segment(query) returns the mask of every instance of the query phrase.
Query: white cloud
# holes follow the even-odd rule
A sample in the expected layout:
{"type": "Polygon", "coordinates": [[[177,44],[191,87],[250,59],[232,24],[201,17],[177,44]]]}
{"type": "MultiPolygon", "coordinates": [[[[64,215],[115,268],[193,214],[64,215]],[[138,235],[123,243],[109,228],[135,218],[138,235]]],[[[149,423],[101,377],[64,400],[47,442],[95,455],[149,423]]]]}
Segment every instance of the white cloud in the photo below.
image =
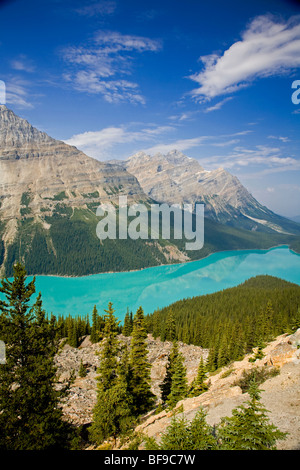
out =
{"type": "Polygon", "coordinates": [[[229,170],[234,169],[236,171],[245,168],[254,168],[261,167],[260,175],[265,174],[276,173],[281,171],[300,170],[300,161],[293,157],[282,155],[279,148],[262,145],[258,145],[254,148],[236,147],[232,151],[226,155],[215,155],[201,160],[201,164],[212,169],[223,167],[229,170]]]}
{"type": "Polygon", "coordinates": [[[228,97],[226,98],[212,106],[205,109],[205,112],[210,112],[221,109],[221,108],[224,104],[232,99],[232,97],[228,97]]]}
{"type": "Polygon", "coordinates": [[[68,145],[73,145],[87,154],[95,158],[102,159],[113,158],[111,151],[114,147],[120,144],[125,144],[137,142],[153,141],[158,136],[174,130],[174,128],[170,126],[149,126],[142,129],[134,131],[124,127],[111,127],[105,128],[99,131],[90,131],[76,135],[65,141],[68,145]]]}
{"type": "Polygon", "coordinates": [[[139,91],[138,84],[126,78],[132,74],[132,67],[134,60],[133,53],[138,54],[158,51],[161,47],[160,41],[153,40],[142,36],[126,35],[111,31],[100,31],[95,34],[92,44],[88,46],[72,46],[64,48],[61,52],[63,59],[69,66],[71,70],[64,74],[63,78],[73,86],[76,90],[89,93],[102,95],[106,101],[111,102],[127,101],[133,103],[139,103],[144,104],[145,100],[139,91]]]}
{"type": "Polygon", "coordinates": [[[160,153],[165,154],[175,149],[179,151],[185,151],[191,148],[193,148],[203,144],[203,141],[207,139],[206,135],[201,137],[181,139],[179,139],[168,144],[157,144],[149,148],[141,149],[148,154],[153,155],[157,153],[160,153]]]}
{"type": "Polygon", "coordinates": [[[15,70],[20,71],[24,71],[30,73],[34,72],[35,70],[35,68],[31,60],[26,57],[28,56],[21,54],[18,57],[12,60],[11,61],[11,67],[15,70]]]}
{"type": "Polygon", "coordinates": [[[238,143],[239,141],[239,139],[233,139],[231,140],[218,143],[214,143],[211,145],[218,147],[222,147],[234,145],[238,143]]]}
{"type": "Polygon", "coordinates": [[[6,103],[15,105],[21,108],[33,108],[32,100],[32,96],[28,89],[29,85],[27,81],[19,79],[19,78],[14,77],[6,81],[6,103]]]}
{"type": "Polygon", "coordinates": [[[269,136],[268,137],[268,138],[273,139],[277,139],[285,143],[290,141],[291,140],[287,137],[279,136],[275,136],[271,135],[269,136]]]}
{"type": "Polygon", "coordinates": [[[212,54],[208,56],[200,57],[204,65],[204,70],[189,77],[200,86],[192,91],[193,97],[198,100],[208,100],[220,95],[231,93],[250,84],[254,79],[281,74],[292,69],[300,67],[300,29],[299,16],[292,17],[289,21],[285,22],[277,20],[269,15],[256,17],[242,35],[241,40],[236,42],[221,55],[212,54]]]}
{"type": "Polygon", "coordinates": [[[90,3],[89,5],[85,5],[74,10],[80,15],[89,17],[101,15],[100,16],[112,15],[115,11],[116,7],[116,3],[113,1],[108,1],[103,1],[90,3]]]}

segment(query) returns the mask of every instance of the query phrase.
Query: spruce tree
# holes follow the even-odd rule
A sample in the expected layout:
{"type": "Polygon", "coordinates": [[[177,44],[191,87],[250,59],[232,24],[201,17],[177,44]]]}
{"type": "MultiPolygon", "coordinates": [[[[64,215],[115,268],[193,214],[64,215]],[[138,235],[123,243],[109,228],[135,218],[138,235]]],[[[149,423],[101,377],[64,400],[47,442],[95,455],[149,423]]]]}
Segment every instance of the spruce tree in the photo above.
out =
{"type": "Polygon", "coordinates": [[[186,369],[184,365],[184,359],[181,353],[179,353],[176,358],[173,365],[172,369],[171,388],[170,393],[167,399],[167,403],[169,407],[174,408],[178,401],[179,401],[187,396],[188,392],[187,380],[186,373],[186,369]]]}
{"type": "Polygon", "coordinates": [[[188,427],[188,423],[184,417],[178,417],[174,416],[171,421],[171,423],[168,427],[166,431],[162,436],[159,448],[163,450],[191,450],[191,442],[190,435],[188,427]]]}
{"type": "Polygon", "coordinates": [[[171,308],[168,313],[166,321],[165,334],[165,340],[168,341],[174,341],[176,336],[176,325],[174,316],[173,311],[171,308]]]}
{"type": "Polygon", "coordinates": [[[35,278],[27,284],[27,275],[23,264],[17,263],[14,267],[14,276],[12,281],[4,278],[1,282],[0,292],[5,296],[6,300],[0,302],[0,337],[6,344],[6,363],[0,366],[0,450],[41,450],[65,448],[71,448],[70,440],[73,435],[70,425],[64,421],[62,411],[59,404],[66,390],[57,390],[56,385],[58,380],[54,363],[54,357],[58,350],[58,345],[55,339],[57,333],[54,327],[54,322],[47,320],[43,307],[40,293],[33,305],[30,300],[35,292],[35,278]]]}
{"type": "Polygon", "coordinates": [[[286,437],[286,433],[282,432],[272,424],[270,424],[267,414],[268,412],[260,402],[260,391],[254,380],[249,388],[250,400],[246,402],[246,405],[242,405],[232,411],[232,417],[222,418],[218,430],[218,437],[221,443],[221,450],[276,450],[276,441],[286,437]]]}
{"type": "Polygon", "coordinates": [[[152,321],[152,334],[154,339],[155,339],[160,336],[160,320],[159,311],[155,311],[153,314],[152,321]]]}
{"type": "Polygon", "coordinates": [[[100,364],[98,369],[97,386],[97,401],[93,411],[93,422],[90,428],[90,438],[99,445],[105,439],[112,437],[116,438],[117,435],[127,430],[132,422],[131,405],[131,398],[128,392],[128,385],[126,381],[126,375],[123,370],[120,370],[121,366],[118,359],[121,350],[120,343],[117,337],[118,331],[118,322],[114,314],[114,310],[110,302],[105,317],[104,339],[102,343],[102,348],[99,354],[100,358],[100,364]]]}
{"type": "Polygon", "coordinates": [[[86,367],[84,365],[82,359],[81,360],[78,374],[81,378],[86,377],[87,373],[86,367]]]}
{"type": "Polygon", "coordinates": [[[122,330],[123,335],[128,337],[131,336],[133,327],[132,320],[132,313],[131,316],[128,310],[127,311],[124,320],[123,332],[122,330]]]}
{"type": "Polygon", "coordinates": [[[129,385],[131,394],[133,399],[133,413],[137,416],[148,411],[154,404],[155,397],[151,390],[151,381],[150,372],[151,366],[148,360],[148,353],[146,341],[147,337],[147,333],[145,328],[144,313],[142,307],[139,307],[133,319],[133,326],[130,356],[129,360],[130,366],[130,381],[129,385]]]}
{"type": "Polygon", "coordinates": [[[208,386],[205,382],[207,378],[206,369],[204,364],[203,357],[201,356],[199,364],[196,378],[192,382],[189,395],[192,396],[197,396],[203,393],[208,390],[208,386]]]}
{"type": "Polygon", "coordinates": [[[161,393],[161,398],[164,405],[167,401],[168,397],[171,392],[172,379],[174,363],[179,353],[178,349],[178,345],[177,341],[174,341],[172,347],[172,348],[168,357],[168,360],[166,368],[166,373],[163,381],[160,387],[161,393]]]}
{"type": "Polygon", "coordinates": [[[92,315],[92,325],[91,330],[90,341],[94,344],[98,342],[100,340],[98,328],[98,313],[96,305],[94,305],[92,315]]]}
{"type": "Polygon", "coordinates": [[[194,419],[189,423],[184,416],[173,416],[170,424],[162,435],[159,444],[153,438],[145,438],[146,450],[214,450],[218,447],[216,438],[213,432],[213,428],[206,423],[206,412],[201,408],[197,413],[194,419]]]}
{"type": "Polygon", "coordinates": [[[214,433],[213,427],[207,424],[206,419],[207,412],[201,407],[192,421],[189,426],[190,438],[192,444],[191,449],[194,450],[214,450],[218,448],[216,436],[215,438],[214,433]]]}

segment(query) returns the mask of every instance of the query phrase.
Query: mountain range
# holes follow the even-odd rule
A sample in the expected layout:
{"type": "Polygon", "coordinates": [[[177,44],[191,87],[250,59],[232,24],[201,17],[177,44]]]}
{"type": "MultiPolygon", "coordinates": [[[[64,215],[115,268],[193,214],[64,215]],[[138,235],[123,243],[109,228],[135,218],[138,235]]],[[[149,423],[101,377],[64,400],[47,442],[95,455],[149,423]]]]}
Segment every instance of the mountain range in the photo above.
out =
{"type": "Polygon", "coordinates": [[[165,155],[158,153],[153,156],[148,155],[143,152],[139,152],[128,159],[118,163],[136,177],[145,193],[154,200],[171,204],[177,203],[181,204],[186,203],[194,204],[205,203],[205,213],[208,218],[227,225],[250,230],[291,234],[299,234],[299,225],[292,222],[288,219],[276,214],[258,202],[241,183],[238,178],[222,168],[210,171],[205,170],[196,159],[186,156],[181,152],[174,150],[165,155]]]}
{"type": "Polygon", "coordinates": [[[164,156],[160,154],[151,157],[143,153],[139,153],[124,161],[101,162],[86,155],[75,147],[53,138],[35,128],[4,105],[0,105],[0,274],[10,276],[16,259],[23,261],[29,274],[83,275],[111,271],[138,269],[157,265],[198,259],[216,251],[232,249],[267,248],[280,244],[287,244],[297,247],[299,243],[300,225],[277,215],[257,202],[234,176],[222,169],[209,172],[204,170],[197,161],[175,151],[164,156]],[[123,195],[128,197],[128,203],[139,202],[149,205],[153,202],[182,203],[205,202],[205,243],[201,250],[186,253],[183,240],[150,240],[117,240],[108,239],[100,241],[96,234],[96,227],[99,221],[95,211],[101,203],[110,202],[118,209],[118,198],[123,195]]]}

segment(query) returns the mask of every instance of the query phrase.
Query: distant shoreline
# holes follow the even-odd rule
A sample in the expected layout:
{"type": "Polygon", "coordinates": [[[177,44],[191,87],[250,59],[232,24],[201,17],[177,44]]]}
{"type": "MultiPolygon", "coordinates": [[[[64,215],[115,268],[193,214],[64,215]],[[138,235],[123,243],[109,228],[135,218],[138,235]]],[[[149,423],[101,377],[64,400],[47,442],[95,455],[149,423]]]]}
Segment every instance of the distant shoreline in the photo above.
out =
{"type": "Polygon", "coordinates": [[[66,279],[77,279],[86,278],[92,276],[102,275],[109,274],[124,274],[129,273],[140,272],[145,270],[157,268],[161,267],[186,265],[187,264],[207,259],[213,255],[224,253],[237,252],[262,251],[266,252],[281,248],[286,248],[293,253],[300,256],[300,254],[290,248],[289,245],[284,244],[280,244],[269,248],[259,248],[243,249],[216,251],[196,260],[192,260],[179,263],[162,264],[153,266],[149,266],[144,268],[130,270],[124,271],[110,271],[88,274],[79,276],[73,275],[46,274],[31,274],[27,277],[52,277],[66,279]]]}

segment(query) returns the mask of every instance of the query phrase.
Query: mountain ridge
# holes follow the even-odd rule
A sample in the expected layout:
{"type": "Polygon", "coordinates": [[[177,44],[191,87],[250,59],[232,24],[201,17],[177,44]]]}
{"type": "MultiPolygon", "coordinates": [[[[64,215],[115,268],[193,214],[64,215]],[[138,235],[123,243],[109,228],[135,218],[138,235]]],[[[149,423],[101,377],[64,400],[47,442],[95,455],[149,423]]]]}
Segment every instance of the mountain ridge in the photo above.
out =
{"type": "MultiPolygon", "coordinates": [[[[214,252],[232,249],[265,249],[283,244],[293,244],[297,247],[297,237],[266,230],[260,233],[235,226],[226,225],[216,220],[205,218],[205,236],[204,247],[200,250],[186,252],[184,240],[149,239],[125,240],[111,239],[99,240],[96,233],[96,228],[99,221],[95,211],[100,204],[110,202],[118,209],[118,196],[128,196],[128,204],[142,201],[148,208],[155,200],[152,195],[146,194],[136,176],[118,162],[101,162],[86,155],[75,147],[53,138],[35,128],[27,121],[19,117],[5,106],[1,104],[0,111],[0,275],[12,275],[14,262],[20,261],[25,264],[28,274],[49,274],[78,276],[103,272],[136,270],[152,266],[182,262],[202,258],[214,252]]],[[[182,154],[174,152],[169,155],[167,164],[172,168],[182,160],[182,154]]],[[[187,167],[193,168],[196,162],[189,157],[184,157],[187,167]]],[[[207,174],[201,167],[200,173],[207,174]]]]}
{"type": "Polygon", "coordinates": [[[176,203],[189,203],[194,205],[198,203],[204,203],[206,216],[216,221],[232,226],[252,230],[292,234],[300,234],[300,225],[273,212],[258,202],[252,195],[241,183],[238,178],[223,168],[208,171],[201,166],[198,160],[187,156],[177,150],[173,150],[164,155],[158,152],[152,156],[148,155],[144,152],[139,152],[120,162],[114,161],[136,177],[145,193],[158,202],[171,204],[176,203]]]}

